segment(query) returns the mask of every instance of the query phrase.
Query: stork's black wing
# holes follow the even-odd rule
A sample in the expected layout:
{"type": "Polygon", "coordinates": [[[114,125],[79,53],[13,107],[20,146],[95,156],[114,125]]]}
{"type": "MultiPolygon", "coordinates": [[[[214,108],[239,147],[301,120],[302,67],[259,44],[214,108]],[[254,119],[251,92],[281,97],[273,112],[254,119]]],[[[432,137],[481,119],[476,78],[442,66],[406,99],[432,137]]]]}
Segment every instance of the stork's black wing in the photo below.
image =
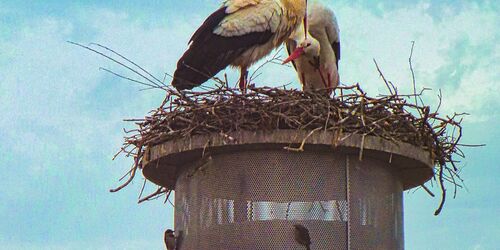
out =
{"type": "Polygon", "coordinates": [[[332,47],[334,51],[336,58],[336,64],[338,70],[339,67],[339,61],[341,57],[341,51],[340,42],[333,42],[332,45],[332,47]]]}
{"type": "Polygon", "coordinates": [[[174,74],[172,85],[179,90],[187,89],[191,89],[202,84],[225,68],[246,51],[254,46],[264,44],[270,40],[273,34],[270,30],[248,33],[240,36],[226,37],[214,34],[214,30],[227,15],[226,11],[226,7],[222,7],[207,18],[200,28],[195,32],[190,41],[191,45],[177,63],[177,68],[174,74]]]}
{"type": "MultiPolygon", "coordinates": [[[[336,65],[338,70],[339,66],[339,61],[341,57],[341,49],[340,42],[338,38],[339,37],[338,32],[339,31],[335,31],[335,29],[331,27],[325,27],[325,31],[327,35],[329,41],[331,41],[331,45],[335,55],[336,59],[336,65]],[[333,34],[333,32],[336,32],[337,33],[336,37],[338,37],[335,39],[331,36],[335,36],[333,34]]],[[[336,19],[334,19],[334,22],[336,22],[336,19]]]]}

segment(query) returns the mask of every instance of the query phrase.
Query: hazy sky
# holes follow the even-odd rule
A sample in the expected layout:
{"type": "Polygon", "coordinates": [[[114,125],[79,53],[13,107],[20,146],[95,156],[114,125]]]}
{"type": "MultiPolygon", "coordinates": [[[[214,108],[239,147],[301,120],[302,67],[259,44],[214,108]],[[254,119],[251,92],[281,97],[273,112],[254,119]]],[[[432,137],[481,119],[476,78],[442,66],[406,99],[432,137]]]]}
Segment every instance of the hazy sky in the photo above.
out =
{"type": "MultiPolygon", "coordinates": [[[[163,94],[159,91],[138,91],[141,87],[106,74],[98,67],[107,67],[120,72],[126,72],[98,56],[66,43],[70,40],[84,43],[99,42],[120,51],[160,77],[166,72],[173,72],[177,60],[186,48],[188,39],[197,27],[221,2],[212,0],[174,1],[170,0],[142,1],[16,1],[0,0],[0,167],[2,176],[0,182],[0,249],[162,249],[162,231],[172,225],[172,208],[159,201],[136,205],[142,181],[139,177],[128,189],[112,195],[107,190],[118,185],[118,179],[132,163],[131,159],[110,160],[122,143],[122,128],[132,126],[121,119],[139,117],[160,104],[163,94]]],[[[419,87],[433,88],[426,97],[427,102],[435,105],[437,90],[442,88],[444,97],[442,113],[467,112],[472,113],[465,121],[465,143],[487,143],[487,147],[479,149],[466,149],[467,158],[461,164],[467,189],[460,190],[457,199],[449,199],[442,214],[434,218],[433,213],[439,201],[421,191],[405,193],[405,239],[407,249],[498,249],[500,195],[498,182],[500,155],[500,81],[499,4],[495,1],[358,1],[323,1],[335,10],[340,24],[342,45],[341,80],[344,84],[360,83],[373,96],[385,91],[372,62],[376,57],[386,76],[402,90],[410,90],[410,75],[407,64],[411,41],[416,41],[414,63],[419,87]]],[[[281,85],[291,81],[298,87],[295,74],[291,68],[273,66],[265,69],[256,81],[258,85],[281,85]]],[[[233,71],[230,76],[234,82],[236,76],[233,71]]]]}

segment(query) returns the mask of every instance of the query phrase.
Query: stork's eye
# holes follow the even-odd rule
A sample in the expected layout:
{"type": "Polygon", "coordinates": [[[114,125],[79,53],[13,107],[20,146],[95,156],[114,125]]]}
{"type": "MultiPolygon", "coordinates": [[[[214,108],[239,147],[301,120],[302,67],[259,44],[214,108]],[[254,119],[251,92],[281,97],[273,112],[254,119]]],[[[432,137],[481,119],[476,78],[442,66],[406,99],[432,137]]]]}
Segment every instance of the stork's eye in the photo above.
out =
{"type": "Polygon", "coordinates": [[[311,46],[311,43],[310,42],[306,44],[307,47],[311,46]]]}

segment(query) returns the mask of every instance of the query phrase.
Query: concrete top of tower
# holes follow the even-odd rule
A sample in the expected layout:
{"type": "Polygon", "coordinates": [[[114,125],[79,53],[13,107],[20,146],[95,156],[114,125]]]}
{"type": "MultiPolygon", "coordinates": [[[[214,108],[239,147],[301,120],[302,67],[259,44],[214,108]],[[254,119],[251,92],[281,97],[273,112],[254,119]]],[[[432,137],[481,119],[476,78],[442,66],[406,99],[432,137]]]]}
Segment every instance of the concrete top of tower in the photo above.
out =
{"type": "MultiPolygon", "coordinates": [[[[374,136],[350,135],[335,147],[336,136],[334,132],[322,131],[318,132],[290,130],[279,130],[275,131],[259,131],[255,132],[245,131],[236,132],[226,135],[217,134],[188,137],[179,140],[171,141],[147,148],[142,164],[144,176],[154,183],[174,190],[179,170],[185,165],[201,161],[208,152],[212,155],[217,154],[250,150],[277,149],[288,150],[284,147],[298,148],[306,137],[304,151],[329,151],[350,154],[363,158],[371,158],[387,162],[388,166],[393,167],[395,172],[399,177],[405,190],[421,185],[430,179],[434,174],[433,168],[434,164],[429,152],[408,143],[395,142],[374,136]]],[[[301,152],[292,152],[299,154],[301,152]]]]}

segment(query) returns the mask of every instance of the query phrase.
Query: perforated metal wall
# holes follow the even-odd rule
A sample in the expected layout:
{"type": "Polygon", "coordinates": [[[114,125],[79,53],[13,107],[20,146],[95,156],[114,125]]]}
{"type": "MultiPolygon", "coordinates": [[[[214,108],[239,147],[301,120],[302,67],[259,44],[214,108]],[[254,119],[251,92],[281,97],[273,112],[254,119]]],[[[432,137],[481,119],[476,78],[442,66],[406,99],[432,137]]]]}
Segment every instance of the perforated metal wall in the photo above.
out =
{"type": "Polygon", "coordinates": [[[184,167],[176,183],[175,208],[175,231],[181,234],[178,249],[305,249],[294,240],[293,225],[299,223],[308,228],[312,242],[311,249],[403,249],[402,226],[402,187],[382,163],[368,159],[358,162],[355,157],[329,152],[309,152],[295,153],[282,150],[256,150],[208,156],[204,161],[184,167]]]}
{"type": "Polygon", "coordinates": [[[346,166],[348,170],[349,210],[349,249],[404,249],[403,232],[403,227],[402,186],[388,169],[388,164],[375,160],[366,159],[362,161],[357,160],[358,156],[348,156],[346,166]]]}

